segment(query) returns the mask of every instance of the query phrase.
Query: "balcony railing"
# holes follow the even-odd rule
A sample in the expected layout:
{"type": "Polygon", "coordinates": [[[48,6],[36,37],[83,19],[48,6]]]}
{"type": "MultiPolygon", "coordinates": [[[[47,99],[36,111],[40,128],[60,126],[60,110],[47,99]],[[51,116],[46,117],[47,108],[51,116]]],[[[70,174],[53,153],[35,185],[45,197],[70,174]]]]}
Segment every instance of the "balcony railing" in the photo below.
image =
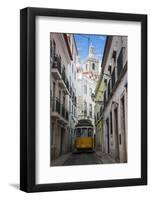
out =
{"type": "Polygon", "coordinates": [[[52,68],[57,69],[58,69],[58,70],[61,75],[61,57],[60,57],[57,55],[55,55],[54,58],[54,60],[52,64],[52,68]]]}
{"type": "Polygon", "coordinates": [[[52,104],[52,117],[54,112],[55,113],[56,113],[63,118],[68,121],[69,119],[69,113],[67,109],[66,109],[64,105],[61,104],[58,98],[52,98],[51,102],[52,102],[51,106],[52,104]]]}
{"type": "Polygon", "coordinates": [[[52,112],[57,112],[59,115],[61,112],[61,105],[58,98],[52,98],[51,102],[52,100],[52,112]]]}
{"type": "Polygon", "coordinates": [[[55,78],[55,79],[60,81],[60,86],[65,89],[63,90],[66,91],[67,95],[69,92],[69,82],[66,75],[65,70],[65,66],[61,64],[63,63],[61,61],[61,56],[57,55],[55,55],[53,60],[52,63],[52,73],[55,78]]]}
{"type": "Polygon", "coordinates": [[[61,79],[63,79],[59,81],[60,87],[64,88],[62,89],[67,93],[65,94],[69,94],[69,82],[67,78],[64,70],[63,70],[61,75],[61,79]]]}

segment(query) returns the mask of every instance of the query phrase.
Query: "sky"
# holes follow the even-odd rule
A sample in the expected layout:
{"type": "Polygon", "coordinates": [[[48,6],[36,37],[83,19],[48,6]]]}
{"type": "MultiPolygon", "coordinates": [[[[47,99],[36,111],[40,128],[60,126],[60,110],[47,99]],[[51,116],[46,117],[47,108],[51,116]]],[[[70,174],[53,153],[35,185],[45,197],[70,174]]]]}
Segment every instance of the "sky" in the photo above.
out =
{"type": "Polygon", "coordinates": [[[80,57],[81,62],[83,62],[86,57],[87,57],[88,53],[88,37],[91,45],[91,42],[94,48],[94,52],[97,58],[101,61],[102,59],[103,54],[104,50],[105,40],[106,42],[106,36],[102,35],[94,35],[86,34],[88,35],[84,34],[74,34],[75,39],[78,51],[78,53],[80,57]]]}

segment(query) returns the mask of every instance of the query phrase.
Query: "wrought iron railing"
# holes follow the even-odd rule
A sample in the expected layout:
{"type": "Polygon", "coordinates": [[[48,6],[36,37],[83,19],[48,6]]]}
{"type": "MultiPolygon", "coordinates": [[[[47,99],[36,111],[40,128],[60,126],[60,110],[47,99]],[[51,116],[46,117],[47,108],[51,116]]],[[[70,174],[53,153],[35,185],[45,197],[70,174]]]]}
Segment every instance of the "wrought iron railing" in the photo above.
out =
{"type": "Polygon", "coordinates": [[[68,121],[69,119],[69,112],[68,111],[65,107],[65,106],[61,104],[59,99],[57,98],[52,98],[51,100],[52,112],[56,112],[62,116],[62,117],[68,121]]]}
{"type": "Polygon", "coordinates": [[[54,58],[52,65],[52,68],[58,69],[58,70],[61,75],[61,57],[57,55],[55,55],[54,58]]]}

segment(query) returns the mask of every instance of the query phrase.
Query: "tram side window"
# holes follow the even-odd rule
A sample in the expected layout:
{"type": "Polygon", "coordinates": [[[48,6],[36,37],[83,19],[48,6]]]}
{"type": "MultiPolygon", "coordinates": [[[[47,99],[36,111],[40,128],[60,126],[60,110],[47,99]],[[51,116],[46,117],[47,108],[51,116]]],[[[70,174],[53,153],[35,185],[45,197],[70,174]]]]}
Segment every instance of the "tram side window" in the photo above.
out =
{"type": "Polygon", "coordinates": [[[81,136],[81,128],[77,128],[76,131],[76,136],[79,137],[81,136]]]}
{"type": "Polygon", "coordinates": [[[90,128],[88,130],[88,136],[91,137],[93,136],[93,130],[94,129],[90,128]]]}

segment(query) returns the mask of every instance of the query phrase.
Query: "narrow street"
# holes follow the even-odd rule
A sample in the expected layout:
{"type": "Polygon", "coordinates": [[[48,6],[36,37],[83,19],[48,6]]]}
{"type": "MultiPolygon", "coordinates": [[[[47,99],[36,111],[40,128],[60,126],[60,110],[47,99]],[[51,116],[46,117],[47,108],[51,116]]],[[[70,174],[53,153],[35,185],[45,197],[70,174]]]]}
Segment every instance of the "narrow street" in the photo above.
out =
{"type": "Polygon", "coordinates": [[[101,158],[100,160],[99,158],[94,152],[92,153],[93,152],[88,153],[84,152],[86,153],[72,153],[70,157],[65,161],[63,165],[67,166],[70,165],[80,165],[95,164],[102,164],[101,158]]]}
{"type": "Polygon", "coordinates": [[[50,88],[50,114],[51,118],[50,122],[50,135],[51,153],[50,158],[51,162],[50,166],[64,166],[98,164],[123,163],[127,162],[127,105],[128,90],[127,69],[127,36],[120,36],[84,34],[56,33],[51,33],[50,36],[50,88]],[[80,152],[71,152],[74,150],[83,150],[80,152]],[[94,152],[86,151],[93,148],[94,152]],[[95,52],[99,52],[100,58],[95,52]],[[82,49],[82,51],[78,51],[78,49],[82,49]]]}
{"type": "Polygon", "coordinates": [[[99,164],[106,164],[117,163],[116,161],[111,158],[108,154],[104,154],[100,152],[77,152],[75,153],[69,153],[61,156],[57,159],[53,161],[52,160],[51,166],[65,166],[82,165],[99,164]]]}

